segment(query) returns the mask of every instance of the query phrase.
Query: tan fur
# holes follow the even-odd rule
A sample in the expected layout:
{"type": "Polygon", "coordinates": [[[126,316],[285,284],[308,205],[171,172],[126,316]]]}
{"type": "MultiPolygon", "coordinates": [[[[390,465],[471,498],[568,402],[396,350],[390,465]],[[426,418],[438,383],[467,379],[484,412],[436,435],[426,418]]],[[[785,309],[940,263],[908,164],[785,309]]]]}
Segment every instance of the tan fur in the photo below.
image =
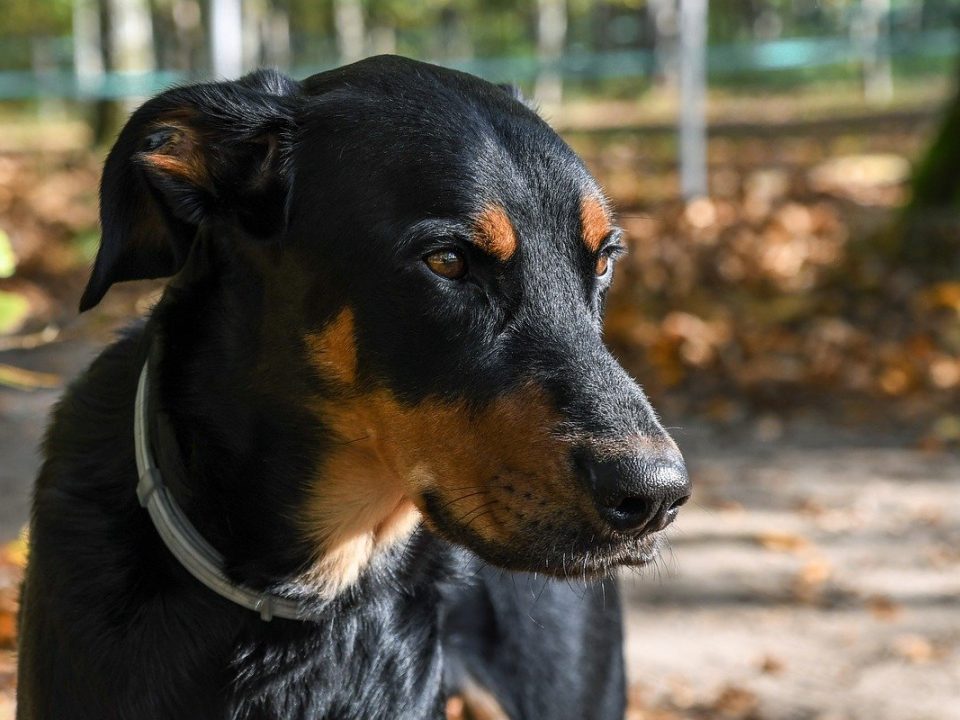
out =
{"type": "Polygon", "coordinates": [[[352,584],[380,551],[407,539],[422,519],[441,532],[426,512],[426,494],[436,498],[448,522],[469,530],[486,543],[502,548],[532,546],[539,541],[544,528],[531,525],[536,520],[562,524],[580,524],[596,510],[575,476],[569,459],[571,447],[590,445],[601,457],[636,453],[672,442],[635,436],[621,439],[591,438],[578,433],[563,433],[564,423],[543,388],[527,383],[477,409],[462,401],[428,398],[416,404],[403,403],[385,386],[359,384],[353,312],[346,308],[319,332],[303,339],[307,357],[319,376],[336,383],[332,397],[316,397],[306,402],[332,439],[310,484],[309,499],[300,517],[301,528],[317,549],[316,560],[303,579],[331,596],[352,584]]]}
{"type": "Polygon", "coordinates": [[[454,520],[487,541],[501,545],[522,541],[531,519],[544,512],[582,519],[581,498],[571,474],[567,458],[571,442],[554,432],[560,421],[543,389],[526,385],[478,410],[469,408],[465,403],[428,399],[416,405],[403,404],[386,388],[362,389],[356,385],[357,363],[352,314],[348,308],[321,331],[304,339],[308,357],[320,376],[339,382],[335,399],[315,399],[310,406],[334,439],[311,485],[310,497],[300,523],[317,548],[317,561],[303,579],[332,595],[350,585],[380,550],[405,540],[420,522],[426,492],[436,495],[454,520]]]}
{"type": "Polygon", "coordinates": [[[196,187],[208,187],[210,182],[206,159],[203,150],[203,142],[196,130],[185,124],[176,121],[160,122],[154,129],[170,131],[171,135],[164,145],[154,151],[141,153],[140,158],[155,171],[176,176],[196,187]]]}
{"type": "Polygon", "coordinates": [[[351,384],[356,381],[357,364],[354,334],[354,319],[352,310],[346,308],[320,333],[311,333],[305,336],[305,341],[311,362],[323,378],[335,380],[342,383],[351,384]]]}
{"type": "Polygon", "coordinates": [[[462,695],[453,695],[447,699],[445,706],[445,714],[446,720],[466,720],[466,709],[464,700],[462,695]]]}
{"type": "Polygon", "coordinates": [[[509,716],[504,710],[498,700],[486,689],[474,683],[470,682],[460,693],[449,698],[446,704],[446,720],[510,720],[509,716]]]}
{"type": "Polygon", "coordinates": [[[316,412],[341,443],[329,454],[319,472],[303,524],[322,550],[316,577],[328,576],[327,587],[342,587],[351,582],[378,549],[405,538],[416,525],[426,492],[435,493],[453,519],[489,542],[504,545],[519,541],[527,531],[529,520],[544,512],[582,518],[581,498],[572,479],[567,459],[570,444],[552,433],[559,421],[541,389],[529,386],[493,401],[484,409],[472,412],[465,404],[430,399],[412,407],[401,403],[387,390],[379,389],[317,405],[316,412]]]}
{"type": "Polygon", "coordinates": [[[604,240],[613,229],[607,211],[601,199],[593,195],[588,195],[581,200],[581,223],[584,243],[590,252],[595,253],[599,251],[604,240]]]}
{"type": "Polygon", "coordinates": [[[504,262],[510,259],[517,250],[517,237],[512,224],[503,207],[492,203],[486,207],[475,220],[475,229],[474,242],[485,251],[504,262]]]}

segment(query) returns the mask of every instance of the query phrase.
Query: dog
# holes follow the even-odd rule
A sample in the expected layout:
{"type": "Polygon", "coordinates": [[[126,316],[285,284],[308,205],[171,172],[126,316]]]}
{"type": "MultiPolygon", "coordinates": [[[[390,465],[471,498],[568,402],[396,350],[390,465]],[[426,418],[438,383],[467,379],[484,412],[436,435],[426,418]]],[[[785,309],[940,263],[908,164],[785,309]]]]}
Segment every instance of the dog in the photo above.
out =
{"type": "Polygon", "coordinates": [[[621,614],[613,570],[651,562],[663,532],[691,493],[682,457],[638,386],[605,348],[601,335],[603,306],[622,241],[602,192],[576,155],[516,93],[470,75],[387,55],[298,80],[261,70],[239,80],[171,88],[133,113],[105,161],[101,190],[102,242],[79,308],[95,307],[114,282],[172,277],[153,311],[101,354],[65,394],[53,413],[33,501],[29,561],[21,593],[18,720],[203,719],[623,718],[625,707],[621,614]]]}

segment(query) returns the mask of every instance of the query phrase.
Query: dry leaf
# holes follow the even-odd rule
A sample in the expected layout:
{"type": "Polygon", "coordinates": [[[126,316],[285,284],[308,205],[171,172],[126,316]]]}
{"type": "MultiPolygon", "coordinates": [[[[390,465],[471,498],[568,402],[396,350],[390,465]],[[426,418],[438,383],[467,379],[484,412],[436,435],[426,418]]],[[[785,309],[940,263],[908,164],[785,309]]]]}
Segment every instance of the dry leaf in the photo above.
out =
{"type": "Polygon", "coordinates": [[[744,688],[734,685],[725,686],[710,707],[724,718],[746,718],[758,707],[758,697],[752,692],[744,688]]]}
{"type": "Polygon", "coordinates": [[[914,664],[925,664],[930,662],[934,659],[936,654],[933,644],[926,638],[922,636],[914,634],[903,634],[894,639],[892,648],[895,654],[904,659],[914,664]]]}
{"type": "Polygon", "coordinates": [[[778,552],[791,552],[795,553],[809,548],[811,544],[809,540],[798,535],[790,533],[773,531],[767,531],[756,535],[756,541],[765,549],[778,552]]]}
{"type": "Polygon", "coordinates": [[[892,621],[898,617],[902,611],[902,606],[887,596],[881,595],[873,595],[866,600],[866,606],[874,617],[879,620],[886,621],[892,621]]]}
{"type": "Polygon", "coordinates": [[[16,631],[17,625],[17,617],[16,606],[11,603],[4,603],[0,608],[0,650],[11,650],[15,648],[17,635],[16,631]]]}
{"type": "Polygon", "coordinates": [[[785,668],[785,664],[783,660],[773,655],[765,655],[759,664],[760,669],[764,674],[778,675],[782,674],[785,668]]]}

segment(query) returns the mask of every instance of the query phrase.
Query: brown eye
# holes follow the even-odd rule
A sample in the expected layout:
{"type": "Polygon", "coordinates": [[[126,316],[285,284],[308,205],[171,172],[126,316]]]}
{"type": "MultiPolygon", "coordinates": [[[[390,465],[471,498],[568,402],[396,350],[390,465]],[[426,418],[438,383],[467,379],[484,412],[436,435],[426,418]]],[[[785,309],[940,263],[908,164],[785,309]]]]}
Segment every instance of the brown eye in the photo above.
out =
{"type": "Polygon", "coordinates": [[[595,274],[599,277],[605,276],[608,271],[610,263],[610,256],[604,251],[597,259],[595,267],[595,274]]]}
{"type": "Polygon", "coordinates": [[[449,249],[445,249],[427,255],[424,260],[430,269],[436,274],[449,279],[460,279],[466,274],[467,264],[462,254],[454,250],[449,249]]]}

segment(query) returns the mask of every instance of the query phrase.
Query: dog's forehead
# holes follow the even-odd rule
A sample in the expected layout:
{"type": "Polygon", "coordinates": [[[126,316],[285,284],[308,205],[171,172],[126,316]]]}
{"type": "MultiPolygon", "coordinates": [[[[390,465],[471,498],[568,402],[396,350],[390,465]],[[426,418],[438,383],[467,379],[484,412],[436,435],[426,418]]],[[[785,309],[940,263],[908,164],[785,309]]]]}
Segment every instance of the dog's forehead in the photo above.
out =
{"type": "Polygon", "coordinates": [[[392,57],[373,59],[306,79],[302,141],[306,156],[315,153],[325,159],[310,165],[326,174],[334,161],[349,169],[349,179],[363,177],[362,184],[337,183],[337,191],[382,208],[402,208],[409,217],[450,217],[472,221],[479,241],[503,260],[511,254],[510,248],[520,244],[568,244],[577,238],[593,251],[611,226],[599,188],[576,154],[536,113],[502,88],[472,76],[422,63],[392,57]]]}

